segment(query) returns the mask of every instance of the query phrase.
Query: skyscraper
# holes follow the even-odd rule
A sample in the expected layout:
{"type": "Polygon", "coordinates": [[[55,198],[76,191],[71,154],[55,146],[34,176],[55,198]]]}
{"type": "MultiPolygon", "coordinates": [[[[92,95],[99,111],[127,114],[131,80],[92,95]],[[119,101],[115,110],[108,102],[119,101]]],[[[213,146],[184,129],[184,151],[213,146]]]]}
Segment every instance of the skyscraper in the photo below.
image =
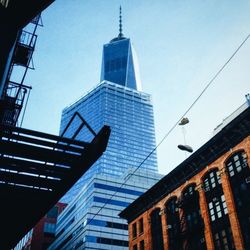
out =
{"type": "MultiPolygon", "coordinates": [[[[116,177],[120,176],[130,167],[137,167],[155,147],[155,134],[152,99],[150,95],[139,90],[141,86],[135,52],[131,43],[130,39],[124,37],[121,28],[121,15],[120,18],[120,31],[118,36],[103,46],[103,52],[101,82],[95,88],[72,105],[63,110],[61,124],[61,133],[75,112],[77,111],[89,124],[96,132],[104,125],[108,125],[112,128],[108,146],[105,153],[73,187],[63,198],[62,202],[69,203],[71,200],[80,190],[89,177],[96,173],[108,174],[116,177]]],[[[141,168],[157,172],[157,160],[155,152],[142,164],[141,168]]],[[[65,136],[71,137],[78,128],[80,123],[79,117],[75,117],[71,127],[66,131],[65,136]]],[[[78,139],[82,138],[87,141],[92,139],[92,134],[86,130],[79,133],[78,139]]]]}
{"type": "MultiPolygon", "coordinates": [[[[111,126],[111,134],[106,151],[102,156],[84,175],[61,200],[69,204],[59,218],[56,231],[56,239],[49,249],[109,249],[124,250],[128,248],[128,230],[126,221],[117,215],[127,206],[147,190],[162,177],[157,171],[157,163],[156,152],[151,153],[155,147],[155,139],[153,107],[150,95],[141,91],[138,67],[135,53],[130,40],[122,35],[121,10],[120,11],[120,24],[119,35],[103,46],[103,53],[101,77],[101,81],[95,88],[72,105],[63,110],[61,125],[61,133],[73,115],[78,112],[80,116],[76,116],[72,124],[64,135],[71,137],[79,127],[81,117],[85,119],[92,128],[96,131],[105,124],[111,126]],[[135,172],[139,166],[141,167],[135,172]]],[[[92,136],[87,130],[79,133],[79,137],[86,141],[91,140],[92,136]]]]}

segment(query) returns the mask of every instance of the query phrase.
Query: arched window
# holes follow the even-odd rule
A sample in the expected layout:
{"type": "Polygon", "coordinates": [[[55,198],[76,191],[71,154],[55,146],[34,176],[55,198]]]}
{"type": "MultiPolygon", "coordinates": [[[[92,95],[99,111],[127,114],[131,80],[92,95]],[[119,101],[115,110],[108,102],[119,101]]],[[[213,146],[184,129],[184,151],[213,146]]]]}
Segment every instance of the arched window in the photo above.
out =
{"type": "Polygon", "coordinates": [[[244,239],[245,249],[250,249],[250,170],[247,161],[247,156],[245,151],[241,151],[232,155],[225,163],[229,178],[234,198],[235,205],[240,225],[243,238],[244,239]]]}
{"type": "Polygon", "coordinates": [[[219,250],[230,250],[235,249],[231,230],[230,223],[228,215],[228,211],[221,183],[221,180],[218,169],[214,169],[207,173],[203,178],[203,187],[209,212],[211,227],[215,248],[219,250]]]}
{"type": "Polygon", "coordinates": [[[151,228],[152,246],[152,250],[164,250],[163,242],[162,227],[161,217],[160,213],[160,209],[158,208],[152,211],[150,218],[151,220],[151,228]]]}
{"type": "Polygon", "coordinates": [[[177,197],[173,197],[166,203],[165,208],[167,224],[168,244],[168,249],[171,250],[177,250],[182,249],[181,244],[180,225],[179,214],[179,210],[177,202],[177,197]]]}
{"type": "Polygon", "coordinates": [[[182,194],[181,198],[179,202],[179,205],[182,210],[180,218],[180,227],[183,238],[183,249],[206,249],[204,234],[204,225],[203,220],[201,216],[199,201],[199,192],[195,189],[196,185],[192,184],[185,188],[182,194]]]}

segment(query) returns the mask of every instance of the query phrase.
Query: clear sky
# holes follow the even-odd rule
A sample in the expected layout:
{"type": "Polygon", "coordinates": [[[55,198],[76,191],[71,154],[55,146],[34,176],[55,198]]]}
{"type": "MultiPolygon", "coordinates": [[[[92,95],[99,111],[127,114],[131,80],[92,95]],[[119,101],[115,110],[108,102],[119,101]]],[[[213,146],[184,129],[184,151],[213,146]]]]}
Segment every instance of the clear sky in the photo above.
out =
{"type": "MultiPolygon", "coordinates": [[[[38,39],[34,55],[35,71],[29,71],[25,84],[33,86],[24,121],[23,127],[58,134],[62,109],[72,103],[99,83],[101,66],[102,46],[118,35],[118,27],[119,5],[123,7],[123,32],[125,36],[131,38],[138,56],[143,91],[152,94],[154,104],[156,136],[158,142],[182,115],[210,80],[250,32],[250,1],[246,0],[119,0],[57,0],[43,12],[42,16],[44,27],[38,29],[38,39]]],[[[212,130],[245,101],[245,94],[250,93],[250,38],[226,68],[187,115],[190,121],[185,127],[187,143],[196,150],[212,136],[212,130]]],[[[160,172],[166,174],[184,160],[188,155],[178,149],[176,145],[184,143],[183,130],[178,126],[158,149],[158,162],[160,172]]]]}

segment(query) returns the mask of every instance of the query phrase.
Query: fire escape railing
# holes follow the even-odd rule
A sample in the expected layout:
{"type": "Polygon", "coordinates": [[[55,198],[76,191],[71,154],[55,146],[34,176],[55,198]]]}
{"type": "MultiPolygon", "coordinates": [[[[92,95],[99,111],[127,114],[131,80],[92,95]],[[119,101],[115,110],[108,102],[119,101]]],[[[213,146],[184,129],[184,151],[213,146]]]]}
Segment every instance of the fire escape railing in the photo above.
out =
{"type": "Polygon", "coordinates": [[[31,87],[24,84],[24,82],[28,69],[34,69],[34,65],[32,57],[34,52],[37,39],[36,30],[38,26],[42,26],[41,16],[39,15],[33,19],[29,25],[32,26],[31,32],[24,29],[20,31],[17,40],[14,50],[14,52],[5,85],[3,93],[0,99],[0,123],[7,125],[16,126],[18,122],[22,125],[23,117],[20,121],[21,112],[25,113],[25,108],[27,104],[30,91],[31,87]],[[16,72],[17,68],[19,68],[19,77],[16,77],[15,70],[16,72]]]}

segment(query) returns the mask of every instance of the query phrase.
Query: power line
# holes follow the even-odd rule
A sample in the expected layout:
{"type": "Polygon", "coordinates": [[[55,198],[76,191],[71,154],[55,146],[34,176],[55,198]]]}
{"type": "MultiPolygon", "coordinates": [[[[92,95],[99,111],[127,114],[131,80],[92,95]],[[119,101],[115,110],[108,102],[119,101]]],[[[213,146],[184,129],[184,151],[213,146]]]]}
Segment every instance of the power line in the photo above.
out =
{"type": "Polygon", "coordinates": [[[115,191],[105,203],[99,209],[87,223],[87,225],[93,220],[108,203],[127,182],[130,178],[144,163],[156,150],[163,142],[175,128],[181,120],[193,107],[198,101],[205,92],[219,75],[234,57],[249,38],[250,34],[249,34],[237,48],[234,52],[229,58],[222,66],[212,78],[206,85],[205,87],[195,100],[192,103],[184,113],[179,120],[175,123],[174,124],[160,141],[155,147],[145,158],[132,172],[128,178],[118,187],[117,186],[117,191],[115,191]]]}

